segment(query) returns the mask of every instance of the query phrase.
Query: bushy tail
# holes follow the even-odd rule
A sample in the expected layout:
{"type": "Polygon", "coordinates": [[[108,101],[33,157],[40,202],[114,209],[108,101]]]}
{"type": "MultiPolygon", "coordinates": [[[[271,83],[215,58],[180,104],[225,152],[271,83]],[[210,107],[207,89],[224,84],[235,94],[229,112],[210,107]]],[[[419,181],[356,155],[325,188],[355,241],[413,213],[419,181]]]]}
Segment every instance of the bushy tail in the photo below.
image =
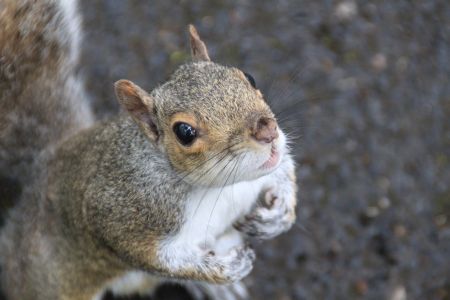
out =
{"type": "Polygon", "coordinates": [[[21,189],[29,183],[34,175],[32,168],[39,153],[48,146],[92,123],[92,115],[82,83],[76,71],[80,47],[80,19],[76,9],[77,4],[75,0],[0,0],[0,212],[2,205],[18,197],[21,189]]]}

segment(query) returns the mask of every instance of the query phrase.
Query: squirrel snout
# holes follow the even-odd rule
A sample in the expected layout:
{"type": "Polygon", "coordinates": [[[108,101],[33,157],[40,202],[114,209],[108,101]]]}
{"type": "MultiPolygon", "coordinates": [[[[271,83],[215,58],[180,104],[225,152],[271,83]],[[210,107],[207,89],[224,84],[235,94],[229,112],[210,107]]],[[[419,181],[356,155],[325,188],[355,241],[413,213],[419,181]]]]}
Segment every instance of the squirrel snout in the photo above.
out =
{"type": "Polygon", "coordinates": [[[275,119],[266,117],[263,117],[259,118],[255,125],[255,129],[253,131],[253,136],[258,142],[269,143],[270,143],[279,136],[277,128],[277,123],[275,119]]]}

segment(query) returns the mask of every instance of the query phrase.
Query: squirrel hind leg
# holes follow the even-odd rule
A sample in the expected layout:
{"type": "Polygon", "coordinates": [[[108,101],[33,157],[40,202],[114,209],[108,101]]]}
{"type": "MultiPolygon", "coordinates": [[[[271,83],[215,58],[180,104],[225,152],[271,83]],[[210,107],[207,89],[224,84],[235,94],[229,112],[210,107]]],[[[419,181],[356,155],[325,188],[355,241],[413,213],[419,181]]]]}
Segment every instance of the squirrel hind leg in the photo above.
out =
{"type": "Polygon", "coordinates": [[[156,289],[160,284],[162,280],[161,278],[142,271],[131,271],[116,279],[108,284],[105,288],[103,292],[94,299],[99,300],[103,300],[122,299],[123,297],[138,296],[150,296],[156,289]]]}
{"type": "Polygon", "coordinates": [[[195,300],[201,300],[205,299],[214,300],[245,300],[249,298],[246,286],[241,282],[236,282],[231,284],[219,285],[202,282],[172,280],[156,276],[143,272],[135,271],[137,272],[130,272],[112,283],[101,296],[94,299],[109,300],[130,299],[142,299],[147,296],[155,300],[168,300],[172,299],[195,300]]]}
{"type": "MultiPolygon", "coordinates": [[[[239,281],[234,283],[222,285],[213,284],[202,282],[189,282],[183,283],[189,293],[193,296],[193,299],[197,300],[201,299],[218,300],[244,300],[249,299],[249,294],[247,288],[243,282],[239,281]]],[[[158,299],[166,299],[164,298],[155,298],[158,299]]]]}

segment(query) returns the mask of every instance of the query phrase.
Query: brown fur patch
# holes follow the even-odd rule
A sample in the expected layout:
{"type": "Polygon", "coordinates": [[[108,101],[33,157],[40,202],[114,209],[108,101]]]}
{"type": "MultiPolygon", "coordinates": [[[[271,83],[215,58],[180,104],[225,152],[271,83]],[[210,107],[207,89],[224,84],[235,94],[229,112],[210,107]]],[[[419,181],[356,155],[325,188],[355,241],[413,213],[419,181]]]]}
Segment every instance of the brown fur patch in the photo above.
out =
{"type": "Polygon", "coordinates": [[[177,153],[179,155],[188,155],[193,154],[204,153],[208,148],[208,132],[207,127],[202,121],[197,119],[194,114],[192,114],[185,112],[181,112],[173,115],[170,120],[169,125],[170,123],[170,135],[174,138],[171,138],[171,143],[175,144],[173,148],[177,153]],[[197,133],[197,137],[191,145],[185,146],[179,143],[177,139],[176,135],[173,130],[173,126],[177,123],[185,123],[191,125],[195,129],[197,133]]]}

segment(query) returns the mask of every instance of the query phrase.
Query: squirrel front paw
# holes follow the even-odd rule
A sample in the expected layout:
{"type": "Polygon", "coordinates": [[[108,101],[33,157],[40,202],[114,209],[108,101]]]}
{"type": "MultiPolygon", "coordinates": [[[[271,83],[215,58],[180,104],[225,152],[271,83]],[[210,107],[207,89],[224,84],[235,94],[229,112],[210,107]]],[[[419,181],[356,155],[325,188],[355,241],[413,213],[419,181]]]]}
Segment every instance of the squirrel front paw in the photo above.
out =
{"type": "Polygon", "coordinates": [[[255,259],[255,253],[250,247],[246,246],[240,246],[234,248],[230,250],[228,254],[224,255],[217,255],[211,250],[207,255],[207,260],[209,265],[214,265],[216,270],[214,276],[213,281],[217,283],[230,283],[238,281],[242,279],[250,273],[253,267],[253,263],[255,259]]]}
{"type": "Polygon", "coordinates": [[[295,193],[288,188],[283,191],[272,188],[268,190],[264,193],[263,198],[254,209],[254,210],[233,225],[238,230],[252,237],[260,239],[270,239],[290,229],[295,221],[296,216],[295,211],[295,205],[296,201],[295,197],[295,193]]]}

